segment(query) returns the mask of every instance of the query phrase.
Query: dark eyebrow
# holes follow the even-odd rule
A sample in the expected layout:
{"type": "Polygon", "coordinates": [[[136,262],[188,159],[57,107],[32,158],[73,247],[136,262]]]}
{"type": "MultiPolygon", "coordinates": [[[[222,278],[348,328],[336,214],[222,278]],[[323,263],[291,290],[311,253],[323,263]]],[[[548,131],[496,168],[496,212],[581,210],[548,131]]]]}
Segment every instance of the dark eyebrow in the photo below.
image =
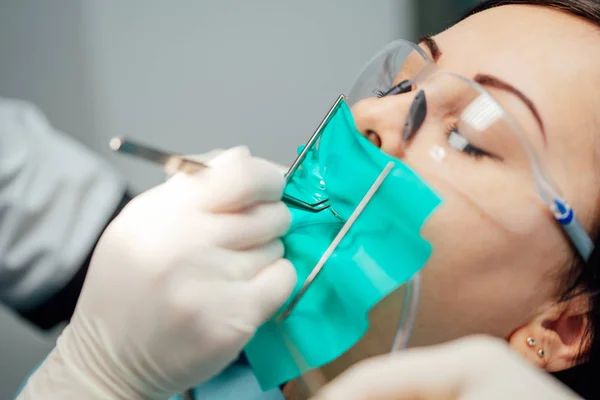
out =
{"type": "Polygon", "coordinates": [[[546,145],[546,135],[543,121],[533,101],[522,92],[508,83],[494,76],[486,74],[477,74],[473,80],[483,86],[488,86],[502,90],[511,93],[519,98],[528,108],[534,116],[541,130],[544,142],[546,145]]]}
{"type": "MultiPolygon", "coordinates": [[[[489,86],[511,93],[520,99],[528,108],[532,113],[541,130],[544,142],[546,145],[546,135],[544,125],[539,112],[532,100],[519,90],[510,84],[494,76],[487,74],[477,74],[473,80],[483,86],[489,86]]],[[[435,62],[441,57],[442,53],[436,41],[430,36],[425,36],[418,42],[425,45],[431,53],[432,57],[435,62]]]]}
{"type": "Polygon", "coordinates": [[[438,46],[436,41],[430,36],[429,35],[425,35],[419,40],[419,44],[424,43],[429,50],[432,56],[434,62],[437,62],[440,57],[441,57],[442,53],[438,46]]]}

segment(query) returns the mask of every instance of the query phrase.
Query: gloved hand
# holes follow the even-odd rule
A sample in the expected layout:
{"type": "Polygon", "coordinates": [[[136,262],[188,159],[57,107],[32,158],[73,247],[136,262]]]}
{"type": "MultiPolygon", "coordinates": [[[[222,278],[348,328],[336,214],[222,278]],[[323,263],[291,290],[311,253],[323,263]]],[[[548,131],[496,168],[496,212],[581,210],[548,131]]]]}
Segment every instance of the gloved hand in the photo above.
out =
{"type": "Polygon", "coordinates": [[[419,349],[410,349],[391,356],[387,355],[367,360],[355,365],[327,386],[317,395],[315,400],[364,400],[368,399],[387,400],[453,400],[457,399],[464,400],[530,400],[535,399],[556,400],[579,399],[576,395],[545,372],[535,367],[511,352],[507,345],[495,339],[480,337],[462,339],[435,347],[419,349]]]}
{"type": "MultiPolygon", "coordinates": [[[[209,163],[212,159],[216,157],[224,151],[223,149],[214,149],[209,152],[198,155],[187,156],[184,158],[204,163],[209,163]]],[[[284,175],[289,171],[289,167],[271,161],[265,160],[277,169],[280,173],[280,174],[284,175]]]]}
{"type": "Polygon", "coordinates": [[[212,377],[236,357],[258,327],[278,309],[290,295],[297,279],[291,263],[282,259],[283,247],[279,239],[289,228],[290,213],[280,200],[284,183],[283,175],[267,161],[253,158],[244,147],[222,152],[209,163],[211,167],[192,176],[180,174],[134,199],[106,230],[96,248],[86,281],[72,321],[60,337],[54,350],[42,366],[31,378],[20,397],[26,399],[71,398],[152,399],[165,398],[212,377]]]}

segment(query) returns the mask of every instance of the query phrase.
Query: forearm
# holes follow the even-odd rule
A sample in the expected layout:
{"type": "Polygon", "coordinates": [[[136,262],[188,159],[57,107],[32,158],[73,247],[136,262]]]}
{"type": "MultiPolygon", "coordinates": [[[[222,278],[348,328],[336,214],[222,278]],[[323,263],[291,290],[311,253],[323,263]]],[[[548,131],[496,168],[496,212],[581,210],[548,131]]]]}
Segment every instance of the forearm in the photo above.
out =
{"type": "MultiPolygon", "coordinates": [[[[89,250],[86,258],[77,269],[74,275],[62,289],[38,306],[31,310],[19,312],[20,316],[42,329],[50,329],[61,323],[69,322],[72,316],[84,282],[89,266],[94,249],[104,229],[100,233],[89,250]]],[[[132,197],[128,192],[125,192],[120,202],[111,216],[107,221],[104,228],[119,214],[132,197]]]]}
{"type": "Polygon", "coordinates": [[[69,318],[86,274],[90,254],[111,217],[120,207],[125,191],[125,183],[106,161],[68,136],[53,128],[39,111],[27,103],[0,98],[0,222],[0,302],[42,327],[47,328],[69,318]]]}

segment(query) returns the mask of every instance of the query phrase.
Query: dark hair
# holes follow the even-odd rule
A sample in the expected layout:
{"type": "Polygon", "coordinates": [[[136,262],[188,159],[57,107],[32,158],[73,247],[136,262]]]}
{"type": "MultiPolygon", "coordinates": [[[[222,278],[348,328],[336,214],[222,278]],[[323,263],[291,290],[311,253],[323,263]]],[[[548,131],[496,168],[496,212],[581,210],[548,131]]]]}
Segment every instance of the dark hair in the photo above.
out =
{"type": "MultiPolygon", "coordinates": [[[[586,331],[586,339],[590,345],[582,353],[580,359],[581,364],[571,369],[554,374],[560,380],[583,397],[589,399],[600,399],[600,340],[600,236],[598,232],[600,225],[600,216],[596,215],[597,221],[591,233],[595,243],[595,249],[587,263],[574,253],[572,266],[566,271],[565,287],[562,298],[567,299],[582,294],[590,297],[590,311],[588,317],[588,324],[586,331]]],[[[595,25],[600,28],[600,0],[486,0],[478,4],[467,13],[461,20],[479,12],[500,6],[509,5],[532,5],[555,9],[581,18],[595,25]]]]}
{"type": "Polygon", "coordinates": [[[600,27],[600,1],[596,0],[484,0],[469,11],[463,19],[469,16],[485,10],[504,5],[531,5],[547,7],[561,11],[576,16],[580,17],[600,27]]]}

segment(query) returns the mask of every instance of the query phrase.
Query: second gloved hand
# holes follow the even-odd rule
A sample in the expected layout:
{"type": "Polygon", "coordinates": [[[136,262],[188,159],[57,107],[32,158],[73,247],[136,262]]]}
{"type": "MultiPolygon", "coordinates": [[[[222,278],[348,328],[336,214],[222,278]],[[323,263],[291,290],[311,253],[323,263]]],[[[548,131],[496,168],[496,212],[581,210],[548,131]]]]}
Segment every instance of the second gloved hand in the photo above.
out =
{"type": "Polygon", "coordinates": [[[279,239],[289,228],[290,213],[280,200],[284,184],[283,175],[268,162],[252,157],[245,148],[237,148],[220,154],[210,162],[211,167],[191,176],[180,174],[133,200],[107,229],[96,248],[87,279],[73,319],[59,340],[56,348],[40,369],[31,379],[22,395],[27,398],[165,398],[212,377],[236,357],[258,327],[274,313],[289,296],[296,282],[295,272],[289,261],[282,259],[283,247],[279,239]],[[69,382],[77,381],[80,391],[73,391],[69,382]]]}
{"type": "Polygon", "coordinates": [[[555,400],[576,400],[580,398],[544,371],[532,365],[510,350],[506,344],[497,339],[482,337],[471,337],[428,348],[412,349],[363,361],[355,365],[323,389],[313,400],[412,400],[416,399],[423,400],[530,400],[534,399],[555,400]]]}

